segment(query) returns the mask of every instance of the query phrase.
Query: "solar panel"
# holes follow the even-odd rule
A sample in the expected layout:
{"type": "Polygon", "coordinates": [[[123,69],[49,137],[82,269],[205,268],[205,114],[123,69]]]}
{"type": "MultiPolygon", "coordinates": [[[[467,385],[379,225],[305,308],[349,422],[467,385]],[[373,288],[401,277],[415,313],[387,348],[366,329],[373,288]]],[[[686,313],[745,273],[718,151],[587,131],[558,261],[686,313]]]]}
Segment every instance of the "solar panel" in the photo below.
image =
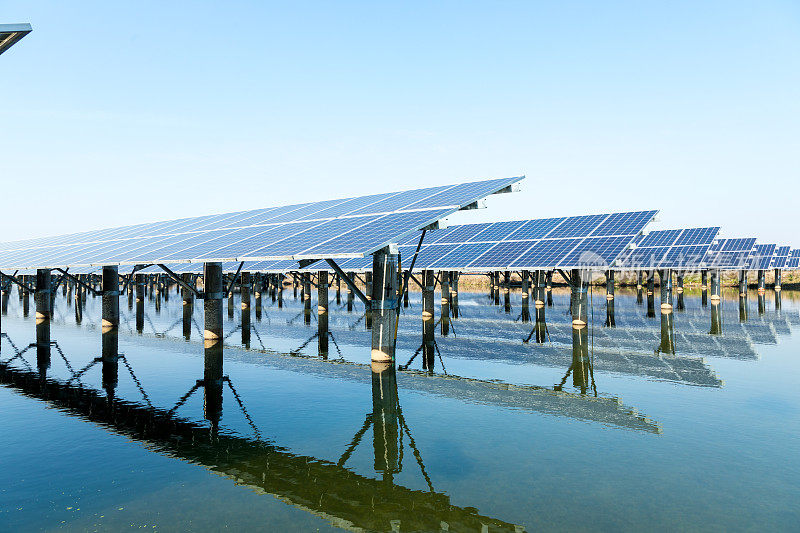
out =
{"type": "Polygon", "coordinates": [[[25,23],[21,24],[0,24],[0,55],[6,51],[12,46],[26,35],[32,31],[30,24],[25,23]]]}
{"type": "Polygon", "coordinates": [[[750,269],[757,270],[765,270],[769,268],[773,262],[776,245],[774,244],[757,244],[754,249],[753,253],[750,258],[750,269]]]}
{"type": "Polygon", "coordinates": [[[786,266],[790,269],[796,269],[800,268],[800,249],[792,249],[786,266]]]}
{"type": "MultiPolygon", "coordinates": [[[[654,217],[657,211],[643,211],[544,219],[461,225],[428,232],[415,265],[415,270],[431,268],[471,271],[554,268],[571,268],[585,266],[607,267],[613,263],[621,253],[654,217]],[[435,252],[427,250],[436,245],[435,252]]],[[[401,249],[402,255],[414,254],[416,239],[409,238],[401,249]]]]}
{"type": "Polygon", "coordinates": [[[711,245],[703,262],[709,268],[739,270],[749,268],[751,254],[755,245],[756,238],[739,238],[737,239],[721,239],[716,241],[711,245]]]}
{"type": "Polygon", "coordinates": [[[715,226],[706,228],[690,228],[653,231],[636,239],[634,248],[622,255],[616,264],[621,268],[626,269],[678,269],[684,271],[695,270],[703,267],[703,262],[720,228],[715,226]]]}
{"type": "Polygon", "coordinates": [[[13,269],[152,263],[270,261],[310,259],[363,257],[389,245],[398,243],[410,235],[465,207],[472,206],[491,194],[510,191],[525,177],[514,177],[351,198],[299,204],[141,224],[59,236],[0,243],[0,268],[13,269]]]}
{"type": "Polygon", "coordinates": [[[790,252],[790,246],[781,246],[776,249],[775,254],[774,262],[772,266],[777,269],[781,269],[786,267],[789,258],[790,252]]]}

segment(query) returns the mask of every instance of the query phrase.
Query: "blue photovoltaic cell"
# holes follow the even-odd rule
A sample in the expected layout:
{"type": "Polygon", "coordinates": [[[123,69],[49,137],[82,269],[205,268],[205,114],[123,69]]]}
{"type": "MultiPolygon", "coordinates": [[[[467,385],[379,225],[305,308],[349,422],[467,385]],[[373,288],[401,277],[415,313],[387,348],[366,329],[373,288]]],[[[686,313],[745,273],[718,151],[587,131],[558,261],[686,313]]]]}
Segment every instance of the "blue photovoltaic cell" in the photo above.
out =
{"type": "Polygon", "coordinates": [[[608,265],[612,263],[630,242],[630,237],[590,237],[585,239],[559,262],[558,266],[565,267],[570,267],[608,265]]]}
{"type": "Polygon", "coordinates": [[[506,184],[510,184],[509,179],[497,179],[470,183],[448,188],[444,188],[440,191],[405,207],[407,209],[433,208],[442,206],[463,205],[471,201],[475,198],[482,198],[506,184]]]}
{"type": "Polygon", "coordinates": [[[720,229],[719,227],[708,227],[706,228],[694,228],[684,229],[680,236],[674,244],[677,245],[701,245],[710,244],[716,237],[720,229]]]}
{"type": "MultiPolygon", "coordinates": [[[[209,239],[207,235],[202,234],[198,234],[189,241],[185,241],[178,244],[175,252],[162,257],[166,261],[185,261],[197,258],[214,251],[224,246],[228,243],[241,240],[263,231],[263,228],[249,228],[218,230],[214,237],[209,239]]],[[[160,258],[151,253],[141,253],[133,260],[146,262],[154,261],[160,258]]]]}
{"type": "Polygon", "coordinates": [[[339,198],[338,200],[333,200],[317,202],[299,208],[285,213],[276,214],[274,217],[269,217],[265,222],[270,224],[275,223],[298,221],[304,218],[313,220],[323,218],[318,214],[326,209],[336,206],[344,202],[339,198]]]}
{"type": "Polygon", "coordinates": [[[347,199],[346,201],[312,214],[301,219],[306,220],[311,216],[321,218],[331,218],[350,214],[357,210],[376,203],[396,195],[398,193],[383,193],[347,199]]]}
{"type": "Polygon", "coordinates": [[[356,249],[363,250],[369,253],[375,251],[375,247],[398,234],[398,228],[418,228],[441,218],[452,210],[447,209],[442,210],[432,210],[401,213],[394,213],[381,217],[365,226],[363,231],[351,231],[336,237],[332,241],[313,246],[298,253],[297,255],[308,256],[332,254],[334,250],[349,249],[356,249]]]}
{"type": "Polygon", "coordinates": [[[593,236],[610,236],[637,235],[653,218],[658,212],[654,210],[649,211],[620,213],[613,213],[590,234],[593,236]]]}
{"type": "Polygon", "coordinates": [[[625,268],[657,268],[662,262],[669,249],[665,247],[648,247],[638,246],[620,259],[619,266],[625,268]]]}
{"type": "Polygon", "coordinates": [[[785,267],[787,263],[790,252],[790,246],[782,246],[777,248],[776,248],[774,261],[772,267],[778,269],[786,268],[785,267]]]}
{"type": "Polygon", "coordinates": [[[520,222],[500,222],[496,223],[482,224],[483,230],[474,235],[466,240],[466,242],[490,242],[503,240],[506,237],[515,229],[519,227],[520,222]]]}
{"type": "Polygon", "coordinates": [[[491,243],[467,243],[456,246],[452,253],[447,254],[442,258],[432,263],[429,267],[447,269],[449,268],[456,269],[464,268],[464,265],[468,265],[483,254],[494,245],[491,243]]]}
{"type": "Polygon", "coordinates": [[[791,250],[789,259],[787,263],[787,268],[794,269],[800,268],[800,250],[794,249],[791,250]]]}
{"type": "Polygon", "coordinates": [[[510,266],[518,268],[550,268],[558,266],[561,259],[580,243],[581,239],[554,239],[550,240],[540,240],[513,262],[510,266]]]}
{"type": "Polygon", "coordinates": [[[610,215],[602,214],[600,215],[590,215],[571,217],[568,218],[544,237],[546,238],[568,238],[583,237],[588,235],[605,219],[610,215]]]}
{"type": "Polygon", "coordinates": [[[664,230],[651,232],[642,239],[637,245],[642,247],[661,246],[669,246],[675,243],[682,231],[683,230],[677,229],[675,230],[664,230]]]}
{"type": "Polygon", "coordinates": [[[349,218],[336,219],[324,221],[303,222],[299,224],[291,224],[292,228],[280,233],[277,238],[268,243],[263,247],[254,249],[244,256],[257,257],[268,251],[274,255],[290,255],[301,253],[305,246],[317,246],[345,233],[374,222],[378,219],[377,215],[349,218]]]}
{"type": "Polygon", "coordinates": [[[555,227],[566,219],[565,217],[559,217],[557,218],[539,219],[526,221],[515,231],[508,236],[506,240],[535,240],[543,237],[555,227]]]}
{"type": "MultiPolygon", "coordinates": [[[[415,270],[427,268],[435,262],[456,249],[454,245],[438,245],[437,244],[422,247],[417,257],[415,264],[415,270]]],[[[404,268],[409,268],[414,254],[415,247],[400,248],[401,257],[404,268]]]]}
{"type": "MultiPolygon", "coordinates": [[[[228,257],[240,258],[238,257],[252,256],[254,251],[261,249],[290,235],[302,234],[301,232],[309,228],[309,225],[315,223],[303,222],[295,222],[279,225],[258,227],[253,234],[203,255],[199,255],[198,259],[206,259],[228,257]]],[[[226,241],[230,242],[227,238],[226,241]]]]}
{"type": "Polygon", "coordinates": [[[500,242],[489,249],[482,255],[466,266],[470,268],[505,268],[524,253],[529,248],[534,245],[535,241],[511,241],[509,242],[500,242]]]}
{"type": "Polygon", "coordinates": [[[727,252],[732,251],[746,251],[748,252],[752,250],[755,244],[755,238],[738,238],[736,239],[727,239],[723,241],[721,251],[727,252]]]}
{"type": "Polygon", "coordinates": [[[670,247],[659,266],[662,268],[688,268],[697,267],[703,260],[708,249],[708,245],[700,245],[696,246],[676,246],[670,247]]]}
{"type": "Polygon", "coordinates": [[[751,256],[750,268],[757,270],[765,270],[770,268],[776,246],[775,244],[757,244],[755,248],[754,252],[751,256]]]}
{"type": "MultiPolygon", "coordinates": [[[[487,228],[488,224],[468,224],[464,225],[453,226],[444,230],[435,230],[430,232],[430,243],[461,243],[466,242],[473,237],[487,228]],[[440,231],[446,232],[439,236],[440,231]]],[[[426,235],[426,241],[429,239],[426,235]]]]}
{"type": "Polygon", "coordinates": [[[351,215],[380,213],[393,211],[403,209],[410,205],[418,201],[433,195],[452,186],[444,186],[442,187],[437,187],[407,191],[392,196],[349,213],[351,215]]]}

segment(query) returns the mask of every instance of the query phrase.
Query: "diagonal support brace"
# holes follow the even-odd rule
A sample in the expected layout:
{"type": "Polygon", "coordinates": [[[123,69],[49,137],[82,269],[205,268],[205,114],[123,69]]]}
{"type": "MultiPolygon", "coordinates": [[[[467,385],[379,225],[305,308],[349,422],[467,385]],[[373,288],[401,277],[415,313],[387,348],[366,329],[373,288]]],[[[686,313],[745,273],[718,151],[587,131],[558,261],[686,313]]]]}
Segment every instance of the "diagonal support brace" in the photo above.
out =
{"type": "MultiPolygon", "coordinates": [[[[169,277],[178,284],[178,285],[192,293],[198,299],[204,299],[204,294],[196,289],[196,287],[193,287],[184,282],[182,278],[175,273],[164,264],[157,264],[157,266],[163,270],[167,275],[169,277]]],[[[134,270],[131,275],[136,271],[134,270]]]]}
{"type": "Polygon", "coordinates": [[[364,294],[334,260],[330,259],[326,259],[326,261],[342,279],[356,296],[363,302],[365,306],[369,307],[371,305],[370,302],[364,294]]]}

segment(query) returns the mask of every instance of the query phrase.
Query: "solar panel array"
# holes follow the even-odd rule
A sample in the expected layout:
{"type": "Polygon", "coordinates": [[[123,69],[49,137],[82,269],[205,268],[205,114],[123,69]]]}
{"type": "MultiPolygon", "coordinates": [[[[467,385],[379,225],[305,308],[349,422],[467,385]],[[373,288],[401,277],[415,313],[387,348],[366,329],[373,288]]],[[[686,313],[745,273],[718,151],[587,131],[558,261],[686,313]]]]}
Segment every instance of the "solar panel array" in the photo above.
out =
{"type": "Polygon", "coordinates": [[[52,268],[56,267],[160,263],[248,261],[259,262],[313,258],[361,257],[367,255],[492,194],[507,191],[525,177],[516,177],[349,198],[299,204],[113,228],[61,236],[0,243],[0,269],[52,268]]]}
{"type": "MultiPolygon", "coordinates": [[[[476,224],[458,225],[428,232],[415,263],[415,270],[424,269],[473,271],[569,268],[592,266],[604,268],[613,263],[622,252],[654,217],[658,211],[646,211],[476,224]]],[[[419,234],[409,236],[399,247],[404,267],[408,267],[416,249],[419,234]]],[[[364,260],[352,259],[341,264],[343,269],[357,270],[370,268],[370,264],[364,260]]]]}
{"type": "Polygon", "coordinates": [[[755,245],[756,238],[736,238],[734,239],[721,239],[716,241],[712,244],[704,261],[707,268],[740,270],[749,268],[751,255],[755,245]]]}
{"type": "Polygon", "coordinates": [[[618,267],[624,269],[662,269],[695,270],[703,267],[703,262],[708,251],[719,231],[720,227],[708,227],[704,228],[693,228],[652,231],[645,235],[638,236],[634,241],[634,248],[624,252],[617,262],[618,267]]]}

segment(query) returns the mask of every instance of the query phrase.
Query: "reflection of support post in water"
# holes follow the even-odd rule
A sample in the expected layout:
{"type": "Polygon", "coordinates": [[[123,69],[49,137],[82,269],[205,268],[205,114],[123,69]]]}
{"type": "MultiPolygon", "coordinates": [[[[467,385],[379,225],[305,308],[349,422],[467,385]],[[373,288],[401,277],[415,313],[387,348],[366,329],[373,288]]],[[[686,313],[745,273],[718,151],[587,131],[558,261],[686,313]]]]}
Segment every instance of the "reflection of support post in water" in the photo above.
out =
{"type": "Polygon", "coordinates": [[[574,386],[580,388],[581,392],[585,393],[589,385],[589,376],[588,327],[588,285],[590,281],[589,274],[578,269],[573,269],[571,275],[571,306],[573,349],[572,368],[573,382],[574,386]]]}
{"type": "Polygon", "coordinates": [[[521,313],[520,317],[522,322],[526,323],[530,321],[530,312],[529,305],[530,293],[529,272],[524,269],[521,273],[521,313]]]}
{"type": "Polygon", "coordinates": [[[311,286],[310,273],[305,271],[302,275],[302,295],[304,307],[304,323],[308,326],[311,322],[311,286]]]}
{"type": "Polygon", "coordinates": [[[36,277],[35,296],[36,345],[37,349],[37,366],[40,376],[44,377],[48,368],[50,367],[50,331],[51,309],[51,273],[49,269],[38,269],[36,277]]]}
{"type": "Polygon", "coordinates": [[[661,342],[657,353],[668,354],[674,355],[675,353],[673,324],[674,316],[671,309],[667,310],[662,309],[661,314],[661,342]]]}
{"type": "Polygon", "coordinates": [[[318,317],[318,353],[321,358],[327,359],[329,346],[328,331],[328,323],[329,319],[328,310],[329,305],[328,288],[328,271],[318,271],[318,307],[317,311],[318,317]]]}
{"type": "Polygon", "coordinates": [[[450,318],[449,297],[449,271],[440,271],[441,301],[441,334],[446,337],[449,333],[450,318]]]}
{"type": "Polygon", "coordinates": [[[503,287],[504,307],[504,311],[509,314],[511,310],[510,295],[510,272],[506,271],[503,274],[503,287]]]}
{"type": "Polygon", "coordinates": [[[108,395],[109,399],[113,398],[118,380],[118,339],[119,317],[119,283],[118,268],[114,266],[104,266],[102,270],[102,384],[108,395]]]}
{"type": "Polygon", "coordinates": [[[206,419],[210,421],[215,432],[218,425],[222,408],[222,392],[223,344],[223,313],[222,309],[223,291],[222,267],[221,263],[205,263],[204,268],[204,283],[205,287],[204,306],[204,375],[203,379],[204,391],[204,410],[206,419]]]}
{"type": "Polygon", "coordinates": [[[433,270],[424,270],[422,273],[422,326],[423,342],[422,344],[423,368],[432,371],[434,367],[434,332],[435,328],[434,319],[434,301],[435,279],[433,270]]]}
{"type": "MultiPolygon", "coordinates": [[[[451,277],[451,282],[450,291],[451,299],[450,303],[451,307],[451,311],[453,318],[458,318],[459,314],[458,299],[458,290],[459,272],[453,270],[451,277]]],[[[408,293],[406,290],[406,296],[408,293]]]]}
{"type": "Polygon", "coordinates": [[[140,335],[143,331],[144,325],[144,309],[145,287],[145,274],[135,274],[135,291],[136,295],[135,316],[135,324],[136,330],[140,335]]]}
{"type": "Polygon", "coordinates": [[[371,358],[372,362],[394,362],[398,314],[397,309],[398,285],[398,255],[390,253],[387,249],[377,251],[373,255],[372,290],[373,290],[371,302],[372,312],[372,337],[371,358]]]}
{"type": "Polygon", "coordinates": [[[718,335],[722,334],[723,330],[723,325],[721,309],[722,307],[721,303],[718,299],[717,301],[712,300],[711,305],[711,328],[709,333],[713,335],[718,335]]]}
{"type": "Polygon", "coordinates": [[[637,284],[636,288],[637,292],[637,304],[642,306],[643,302],[643,271],[637,271],[637,284]]]}
{"type": "Polygon", "coordinates": [[[546,342],[547,330],[546,321],[545,294],[547,289],[546,280],[546,275],[544,271],[539,270],[534,272],[534,303],[536,342],[540,344],[546,342]]]}
{"type": "Polygon", "coordinates": [[[372,392],[373,410],[372,414],[374,457],[374,467],[376,472],[382,474],[384,481],[391,483],[395,474],[400,471],[400,461],[399,457],[400,449],[399,442],[400,432],[398,412],[398,397],[395,366],[391,363],[385,362],[381,363],[373,362],[372,367],[372,392]]]}
{"type": "MultiPolygon", "coordinates": [[[[187,340],[191,340],[192,323],[192,319],[194,308],[194,294],[182,285],[180,288],[182,299],[182,330],[184,338],[187,340]]],[[[181,277],[183,282],[189,286],[193,285],[192,275],[184,273],[181,277]]],[[[137,298],[137,306],[138,304],[138,296],[137,298]]],[[[137,330],[138,328],[138,320],[137,322],[137,330]]]]}
{"type": "Polygon", "coordinates": [[[251,329],[251,274],[248,272],[242,272],[240,276],[240,288],[241,328],[242,345],[248,348],[250,347],[251,329]]]}

